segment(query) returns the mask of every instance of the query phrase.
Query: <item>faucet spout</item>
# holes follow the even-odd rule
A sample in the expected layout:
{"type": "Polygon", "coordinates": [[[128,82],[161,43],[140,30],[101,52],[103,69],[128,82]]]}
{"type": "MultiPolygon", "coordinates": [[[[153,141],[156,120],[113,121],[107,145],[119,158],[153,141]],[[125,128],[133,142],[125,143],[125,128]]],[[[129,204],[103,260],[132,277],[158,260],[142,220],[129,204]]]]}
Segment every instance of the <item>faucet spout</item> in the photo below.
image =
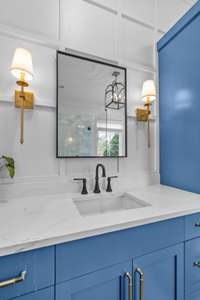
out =
{"type": "Polygon", "coordinates": [[[94,178],[99,178],[99,168],[102,168],[102,177],[106,177],[106,173],[105,166],[102,164],[97,164],[96,169],[96,177],[94,178]]]}
{"type": "Polygon", "coordinates": [[[102,170],[102,177],[106,177],[106,170],[104,165],[102,164],[97,164],[96,169],[95,184],[94,193],[100,193],[101,191],[100,192],[99,181],[99,168],[103,169],[102,170]]]}

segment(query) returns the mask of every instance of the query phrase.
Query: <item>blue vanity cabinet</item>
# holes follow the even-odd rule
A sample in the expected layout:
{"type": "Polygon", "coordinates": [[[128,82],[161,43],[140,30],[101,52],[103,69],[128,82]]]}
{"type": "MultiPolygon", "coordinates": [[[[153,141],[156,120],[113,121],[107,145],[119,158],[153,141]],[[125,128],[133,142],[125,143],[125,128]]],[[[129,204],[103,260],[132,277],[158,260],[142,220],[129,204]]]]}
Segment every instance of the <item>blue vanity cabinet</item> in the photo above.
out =
{"type": "Polygon", "coordinates": [[[195,230],[200,226],[193,226],[199,223],[200,214],[195,214],[190,216],[177,218],[150,224],[73,241],[45,248],[7,256],[0,258],[0,300],[108,300],[132,300],[131,294],[133,294],[133,300],[140,300],[142,295],[144,300],[200,300],[200,231],[195,230]],[[23,270],[28,273],[23,281],[1,288],[1,283],[19,276],[23,270]],[[194,266],[194,262],[199,263],[199,265],[194,266]]]}
{"type": "MultiPolygon", "coordinates": [[[[57,284],[56,289],[56,300],[109,300],[129,300],[129,295],[133,292],[133,300],[153,300],[157,299],[162,300],[184,300],[184,242],[180,243],[180,244],[156,251],[137,258],[132,257],[131,260],[86,274],[76,278],[57,284]],[[133,286],[131,288],[129,279],[132,277],[133,286]],[[143,294],[143,298],[141,298],[141,291],[143,294]],[[143,281],[143,287],[141,281],[143,281]]],[[[110,253],[107,254],[109,257],[110,253]]]]}
{"type": "Polygon", "coordinates": [[[200,107],[199,91],[200,41],[199,35],[200,25],[200,1],[197,1],[193,8],[158,42],[159,66],[159,101],[160,123],[160,166],[161,184],[168,185],[193,192],[200,193],[200,133],[200,119],[199,115],[200,107]]]}
{"type": "Polygon", "coordinates": [[[184,245],[182,242],[181,244],[165,249],[155,252],[133,260],[133,264],[134,284],[134,300],[140,300],[141,294],[143,292],[143,300],[152,300],[156,299],[163,300],[184,300],[184,245]]]}
{"type": "Polygon", "coordinates": [[[199,295],[200,293],[200,237],[186,242],[185,245],[185,275],[186,289],[187,295],[189,295],[195,291],[199,291],[199,295]]]}
{"type": "Polygon", "coordinates": [[[144,300],[156,300],[155,295],[159,295],[159,300],[184,300],[184,249],[185,227],[184,218],[177,218],[161,222],[155,223],[102,235],[62,244],[56,246],[56,300],[90,300],[94,299],[117,300],[128,300],[129,294],[127,272],[130,273],[133,279],[133,292],[134,300],[140,300],[140,296],[139,291],[140,287],[139,280],[139,275],[136,269],[140,268],[144,274],[144,300]]]}
{"type": "Polygon", "coordinates": [[[185,238],[185,225],[184,218],[177,218],[164,221],[118,231],[83,239],[57,245],[55,249],[56,269],[56,284],[57,284],[97,271],[133,258],[142,256],[149,253],[157,251],[157,250],[167,248],[178,243],[182,243],[185,238]]]}
{"type": "MultiPolygon", "coordinates": [[[[48,247],[40,249],[7,256],[3,257],[0,257],[0,300],[7,300],[14,299],[23,295],[30,294],[54,285],[55,270],[54,269],[54,247],[48,247]],[[22,277],[23,272],[27,272],[23,278],[22,277]]],[[[35,300],[40,300],[39,294],[36,293],[34,297],[35,300]]]]}
{"type": "Polygon", "coordinates": [[[85,275],[69,281],[60,284],[56,286],[56,300],[104,300],[129,300],[128,298],[131,286],[130,287],[128,276],[132,276],[132,261],[129,261],[119,264],[91,273],[85,275]]]}

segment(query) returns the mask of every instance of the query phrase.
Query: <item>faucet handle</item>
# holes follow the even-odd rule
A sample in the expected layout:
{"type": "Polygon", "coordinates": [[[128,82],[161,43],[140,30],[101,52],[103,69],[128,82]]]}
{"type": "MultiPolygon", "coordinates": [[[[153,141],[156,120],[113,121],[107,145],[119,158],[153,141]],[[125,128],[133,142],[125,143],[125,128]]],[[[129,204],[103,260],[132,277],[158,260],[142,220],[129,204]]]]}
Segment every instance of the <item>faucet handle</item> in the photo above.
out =
{"type": "Polygon", "coordinates": [[[75,178],[72,180],[77,181],[82,181],[83,182],[83,186],[81,194],[86,195],[84,194],[88,194],[87,187],[87,179],[85,178],[75,178]]]}
{"type": "Polygon", "coordinates": [[[118,176],[111,176],[107,177],[107,185],[106,192],[112,192],[111,184],[111,180],[115,178],[118,178],[118,176]]]}

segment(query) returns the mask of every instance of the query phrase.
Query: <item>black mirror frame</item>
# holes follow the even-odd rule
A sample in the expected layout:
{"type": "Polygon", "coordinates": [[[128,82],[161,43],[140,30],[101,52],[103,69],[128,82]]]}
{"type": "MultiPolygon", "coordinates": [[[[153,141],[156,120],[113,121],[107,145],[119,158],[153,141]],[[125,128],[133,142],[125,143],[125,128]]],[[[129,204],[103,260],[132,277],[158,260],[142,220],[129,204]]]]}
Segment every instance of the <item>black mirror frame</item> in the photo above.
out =
{"type": "Polygon", "coordinates": [[[61,158],[59,159],[68,158],[118,158],[124,158],[128,157],[128,151],[127,140],[128,136],[127,115],[127,69],[124,67],[106,62],[104,61],[93,59],[86,57],[65,52],[58,50],[57,49],[56,62],[56,158],[61,158]],[[58,83],[59,79],[58,76],[59,72],[58,67],[58,59],[59,55],[63,55],[72,57],[92,62],[112,67],[120,69],[124,71],[125,73],[125,106],[124,110],[125,116],[125,155],[121,156],[63,156],[59,155],[58,146],[58,83]]]}

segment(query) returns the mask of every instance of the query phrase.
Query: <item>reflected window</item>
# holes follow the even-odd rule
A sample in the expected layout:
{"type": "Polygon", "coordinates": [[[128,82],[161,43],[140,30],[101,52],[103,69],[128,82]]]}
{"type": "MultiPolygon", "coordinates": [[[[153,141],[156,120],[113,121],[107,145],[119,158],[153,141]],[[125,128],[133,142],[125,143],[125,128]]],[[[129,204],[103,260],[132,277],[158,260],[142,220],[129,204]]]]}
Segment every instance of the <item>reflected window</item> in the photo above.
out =
{"type": "Polygon", "coordinates": [[[121,149],[122,141],[123,127],[118,124],[112,124],[112,123],[107,125],[107,127],[105,123],[98,123],[97,138],[97,152],[99,156],[110,156],[114,157],[123,155],[122,154],[122,147],[121,149]]]}

